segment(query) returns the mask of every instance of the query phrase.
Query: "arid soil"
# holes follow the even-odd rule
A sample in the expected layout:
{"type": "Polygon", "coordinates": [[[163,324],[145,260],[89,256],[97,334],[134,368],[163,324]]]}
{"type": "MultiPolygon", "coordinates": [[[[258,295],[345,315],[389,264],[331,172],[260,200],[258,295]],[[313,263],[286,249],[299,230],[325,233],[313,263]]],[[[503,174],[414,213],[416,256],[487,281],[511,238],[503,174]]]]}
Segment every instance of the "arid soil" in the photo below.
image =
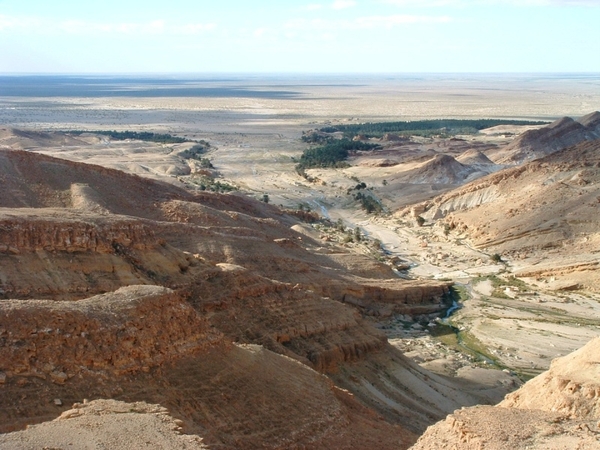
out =
{"type": "MultiPolygon", "coordinates": [[[[397,85],[304,88],[301,99],[242,98],[180,99],[1,99],[0,164],[0,298],[8,320],[0,325],[5,364],[0,369],[3,432],[56,418],[74,403],[92,400],[56,422],[1,436],[17,448],[35,448],[45,427],[81,419],[84,429],[98,413],[108,431],[89,439],[109,439],[114,415],[138,408],[147,422],[131,423],[133,434],[145,429],[174,449],[187,445],[232,448],[408,448],[425,428],[460,407],[499,401],[526,379],[547,369],[552,358],[574,351],[599,333],[600,311],[596,285],[595,142],[586,143],[517,168],[504,168],[517,160],[498,158],[504,148],[513,148],[540,127],[496,127],[472,136],[381,141],[384,150],[352,156],[349,169],[311,170],[312,184],[295,173],[293,159],[307,146],[298,140],[302,131],[332,123],[447,117],[499,117],[547,119],[588,114],[600,94],[578,84],[569,92],[548,81],[545,97],[522,89],[515,95],[491,91],[486,83],[468,85],[445,80],[433,92],[417,84],[399,90],[397,85]],[[52,130],[112,129],[169,132],[209,141],[212,169],[204,171],[179,153],[192,145],[112,140],[92,133],[74,136],[52,130]],[[108,315],[95,305],[118,304],[120,296],[135,303],[136,294],[118,288],[143,284],[136,290],[163,289],[176,316],[183,314],[199,336],[175,332],[160,318],[119,307],[108,315]],[[365,182],[384,207],[385,214],[367,215],[347,192],[358,180],[365,182]],[[199,191],[206,178],[240,188],[238,192],[221,194],[199,191]],[[56,320],[74,323],[75,334],[58,325],[49,333],[39,312],[48,310],[56,320]],[[136,337],[136,318],[142,314],[157,334],[136,337]],[[442,320],[452,282],[460,309],[442,320]],[[134,348],[136,361],[127,368],[104,354],[126,355],[134,348]],[[331,221],[305,224],[296,218],[315,220],[308,208],[331,221]],[[106,337],[117,332],[125,336],[123,349],[106,337]],[[60,360],[50,353],[59,340],[66,348],[60,360]],[[250,199],[264,196],[287,210],[250,199]],[[91,338],[82,335],[88,327],[99,332],[91,338]],[[27,325],[17,330],[11,314],[27,325]],[[81,363],[89,349],[95,356],[81,363]],[[357,230],[362,239],[349,239],[357,230]]],[[[139,308],[152,306],[153,291],[140,296],[139,308]]],[[[483,408],[474,421],[492,421],[494,414],[483,408]]],[[[66,441],[47,441],[44,446],[67,445],[66,441]]],[[[530,420],[510,415],[506,421],[530,420]]]]}

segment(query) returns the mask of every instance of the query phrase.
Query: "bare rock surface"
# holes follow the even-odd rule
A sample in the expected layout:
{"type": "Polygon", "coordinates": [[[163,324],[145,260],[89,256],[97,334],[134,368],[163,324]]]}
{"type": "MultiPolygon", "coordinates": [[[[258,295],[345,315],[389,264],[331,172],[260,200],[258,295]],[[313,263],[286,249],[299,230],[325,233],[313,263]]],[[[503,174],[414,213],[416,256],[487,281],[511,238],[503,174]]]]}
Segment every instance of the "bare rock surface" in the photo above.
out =
{"type": "Polygon", "coordinates": [[[600,367],[599,363],[600,347],[600,338],[595,338],[582,348],[567,356],[554,361],[549,370],[530,381],[495,407],[483,406],[462,409],[451,414],[443,421],[429,428],[411,449],[533,449],[597,449],[600,445],[600,367]]]}
{"type": "Polygon", "coordinates": [[[530,381],[519,390],[507,396],[500,406],[508,408],[531,409],[538,409],[560,413],[572,417],[578,417],[584,419],[600,419],[600,337],[596,337],[582,348],[566,356],[553,361],[549,370],[530,381]]]}
{"type": "Polygon", "coordinates": [[[95,400],[81,404],[75,404],[73,409],[65,411],[55,420],[32,426],[22,431],[0,435],[0,446],[7,449],[24,450],[69,448],[75,450],[92,450],[102,448],[130,450],[153,448],[181,450],[195,449],[200,450],[210,448],[202,443],[202,438],[198,436],[181,434],[181,421],[170,416],[166,408],[142,402],[128,403],[112,400],[95,400]]]}
{"type": "Polygon", "coordinates": [[[73,377],[90,372],[112,372],[116,374],[132,373],[158,366],[177,358],[203,350],[222,341],[222,335],[210,328],[206,319],[202,319],[191,306],[183,302],[182,297],[167,288],[155,286],[127,286],[113,292],[78,301],[28,300],[0,301],[0,327],[3,344],[0,348],[0,368],[7,377],[24,377],[33,376],[62,383],[73,377]]]}

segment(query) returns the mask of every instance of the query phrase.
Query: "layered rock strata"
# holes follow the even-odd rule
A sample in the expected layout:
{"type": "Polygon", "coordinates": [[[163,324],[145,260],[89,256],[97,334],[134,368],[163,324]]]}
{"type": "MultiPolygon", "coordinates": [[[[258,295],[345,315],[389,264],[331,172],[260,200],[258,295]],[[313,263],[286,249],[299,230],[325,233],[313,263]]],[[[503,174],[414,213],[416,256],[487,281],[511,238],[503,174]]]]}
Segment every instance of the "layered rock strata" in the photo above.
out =
{"type": "Polygon", "coordinates": [[[149,369],[208,348],[222,342],[222,335],[210,327],[207,320],[200,317],[179,295],[167,288],[155,286],[128,286],[109,294],[101,295],[78,301],[26,300],[0,302],[0,370],[7,378],[33,376],[61,383],[78,375],[89,372],[121,375],[149,369]]]}

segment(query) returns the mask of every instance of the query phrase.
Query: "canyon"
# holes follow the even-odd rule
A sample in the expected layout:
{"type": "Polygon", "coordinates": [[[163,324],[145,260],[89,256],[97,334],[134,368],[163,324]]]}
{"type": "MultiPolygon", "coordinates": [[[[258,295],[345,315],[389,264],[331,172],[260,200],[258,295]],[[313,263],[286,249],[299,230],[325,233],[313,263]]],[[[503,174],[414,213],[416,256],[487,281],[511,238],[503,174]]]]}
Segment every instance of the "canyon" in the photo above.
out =
{"type": "MultiPolygon", "coordinates": [[[[522,448],[517,445],[580,445],[585,449],[596,445],[598,399],[595,366],[600,315],[597,287],[598,112],[575,119],[560,119],[545,126],[497,126],[472,135],[365,139],[382,145],[378,150],[350,155],[347,167],[309,169],[313,182],[300,178],[292,168],[301,148],[300,129],[336,123],[340,108],[300,119],[288,112],[302,104],[287,100],[288,115],[245,119],[240,111],[208,120],[201,131],[190,121],[173,125],[190,142],[171,144],[111,139],[92,130],[108,126],[92,116],[100,101],[74,107],[91,113],[89,124],[68,109],[33,105],[24,127],[25,109],[17,109],[0,135],[0,428],[0,446],[15,448],[111,446],[127,435],[126,448],[142,448],[150,442],[168,448],[402,448],[522,448]],[[361,180],[385,207],[381,215],[369,215],[346,193],[361,180]],[[191,139],[211,142],[205,154],[213,168],[181,156],[195,144],[191,139]],[[491,432],[502,428],[498,422],[529,424],[512,436],[491,432]],[[55,124],[37,121],[46,111],[61,111],[55,124]],[[585,348],[550,365],[550,361],[578,349],[591,340],[585,348]],[[234,188],[229,192],[208,192],[224,184],[234,188]],[[72,121],[88,132],[71,133],[72,121]],[[538,423],[556,425],[538,432],[538,423]]],[[[144,111],[157,117],[167,113],[149,100],[135,99],[144,111]]],[[[119,129],[140,128],[135,107],[119,129]]],[[[364,111],[380,119],[375,108],[389,106],[388,102],[364,111]]],[[[153,123],[152,131],[174,131],[153,123]]],[[[243,108],[243,99],[233,99],[230,104],[243,108]]]]}

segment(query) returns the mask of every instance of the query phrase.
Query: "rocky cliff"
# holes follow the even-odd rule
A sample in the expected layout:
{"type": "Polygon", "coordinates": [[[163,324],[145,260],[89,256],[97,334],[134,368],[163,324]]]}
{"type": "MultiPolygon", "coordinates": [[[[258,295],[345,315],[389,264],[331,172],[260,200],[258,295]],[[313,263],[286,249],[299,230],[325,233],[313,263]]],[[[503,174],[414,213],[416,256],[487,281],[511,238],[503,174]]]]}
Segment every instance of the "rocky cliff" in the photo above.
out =
{"type": "MultiPolygon", "coordinates": [[[[24,300],[4,300],[0,306],[0,432],[6,432],[59,416],[59,420],[13,434],[0,435],[0,447],[21,448],[24,442],[45,447],[59,441],[72,448],[87,448],[131,430],[147,429],[155,409],[134,402],[145,401],[163,404],[178,420],[170,420],[172,428],[201,436],[193,440],[191,448],[198,448],[203,439],[207,445],[225,448],[369,448],[377,442],[385,448],[406,447],[415,437],[401,427],[384,422],[372,411],[358,403],[350,394],[337,388],[329,379],[304,365],[255,345],[233,345],[178,293],[158,286],[130,286],[110,293],[78,301],[24,300]],[[120,412],[120,420],[129,419],[127,424],[108,430],[106,421],[95,416],[105,416],[120,412]],[[125,400],[126,404],[96,400],[105,398],[125,400]],[[66,436],[56,430],[72,429],[66,436]],[[89,441],[81,441],[83,432],[89,441]]],[[[130,448],[149,443],[157,428],[153,427],[130,448]]],[[[183,437],[177,433],[162,438],[181,445],[183,437]]],[[[129,438],[122,435],[119,446],[129,438]]]]}
{"type": "Polygon", "coordinates": [[[104,374],[109,373],[121,375],[149,369],[207,349],[211,345],[223,343],[222,335],[210,327],[208,321],[200,317],[179,295],[167,288],[155,286],[127,286],[109,294],[100,295],[79,301],[23,300],[0,302],[0,370],[5,383],[31,376],[60,383],[89,372],[104,374]]]}

